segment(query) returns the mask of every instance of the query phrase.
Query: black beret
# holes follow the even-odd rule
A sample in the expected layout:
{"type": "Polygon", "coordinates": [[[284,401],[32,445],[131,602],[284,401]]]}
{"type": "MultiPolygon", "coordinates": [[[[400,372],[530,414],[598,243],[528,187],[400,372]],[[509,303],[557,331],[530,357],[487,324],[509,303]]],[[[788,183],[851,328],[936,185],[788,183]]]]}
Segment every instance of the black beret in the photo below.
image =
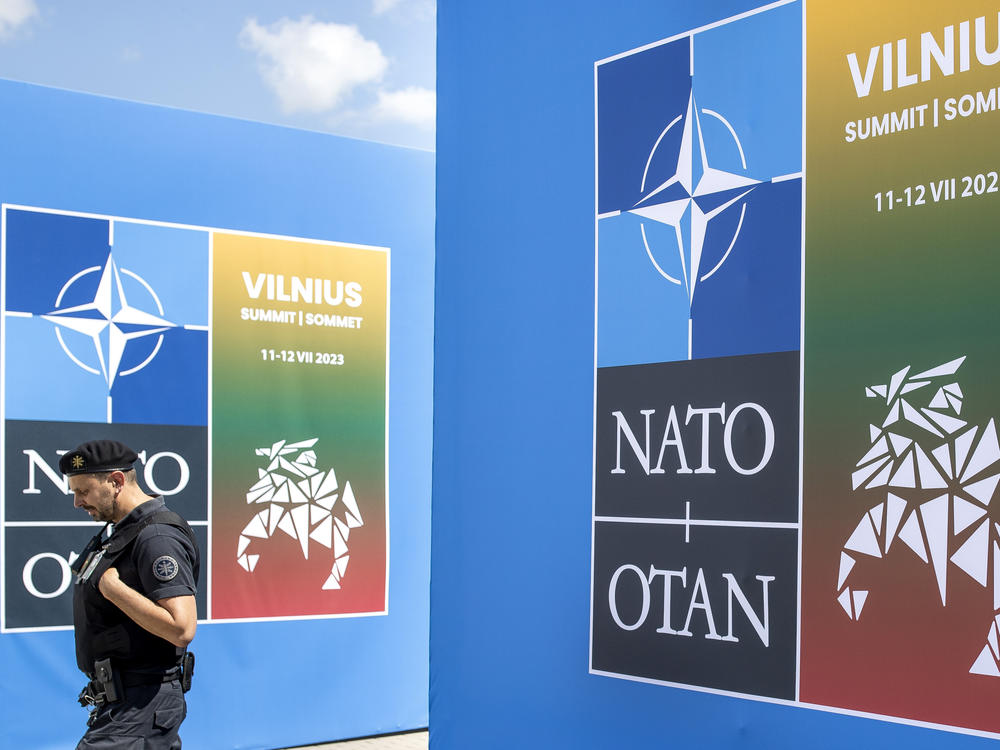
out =
{"type": "Polygon", "coordinates": [[[120,442],[111,440],[96,440],[83,443],[73,450],[63,455],[59,462],[60,471],[67,476],[79,474],[118,471],[127,471],[133,468],[132,464],[138,459],[138,455],[132,449],[120,442]]]}

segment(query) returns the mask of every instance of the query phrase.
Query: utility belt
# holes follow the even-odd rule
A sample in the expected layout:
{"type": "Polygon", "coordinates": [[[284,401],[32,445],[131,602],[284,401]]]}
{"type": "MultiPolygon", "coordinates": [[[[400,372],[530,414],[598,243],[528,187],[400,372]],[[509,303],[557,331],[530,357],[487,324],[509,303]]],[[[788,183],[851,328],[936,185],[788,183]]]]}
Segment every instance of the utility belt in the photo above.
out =
{"type": "Polygon", "coordinates": [[[193,653],[186,651],[178,664],[170,669],[160,672],[148,672],[113,669],[109,658],[95,661],[93,673],[86,674],[90,679],[77,698],[81,705],[93,709],[91,719],[96,714],[96,710],[108,704],[115,703],[123,698],[125,688],[142,685],[166,683],[179,679],[184,693],[190,690],[193,677],[195,658],[193,653]]]}

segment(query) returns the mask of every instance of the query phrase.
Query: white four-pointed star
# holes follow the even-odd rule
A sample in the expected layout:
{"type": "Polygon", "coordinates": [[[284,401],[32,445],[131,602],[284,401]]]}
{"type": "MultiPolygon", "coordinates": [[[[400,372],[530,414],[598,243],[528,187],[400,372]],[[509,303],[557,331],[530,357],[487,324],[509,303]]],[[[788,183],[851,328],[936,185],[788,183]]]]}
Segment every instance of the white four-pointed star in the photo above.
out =
{"type": "MultiPolygon", "coordinates": [[[[644,218],[668,225],[675,229],[681,266],[684,271],[684,284],[691,304],[697,283],[712,273],[700,276],[703,248],[709,222],[751,192],[761,182],[745,176],[713,168],[709,163],[702,132],[700,119],[692,90],[684,119],[683,131],[674,174],[643,196],[630,211],[644,218]],[[702,210],[696,199],[739,189],[747,188],[707,212],[702,210]],[[681,197],[658,201],[657,196],[675,184],[683,188],[681,197]],[[685,250],[684,229],[688,230],[690,247],[685,250]],[[699,159],[695,160],[696,143],[699,159]]],[[[662,270],[650,253],[650,258],[661,274],[676,283],[681,283],[662,270]]],[[[674,123],[670,123],[650,153],[650,163],[662,137],[674,123]]],[[[642,189],[646,189],[644,175],[642,189]]]]}
{"type": "Polygon", "coordinates": [[[121,272],[109,253],[93,300],[82,305],[54,310],[42,318],[59,326],[84,334],[92,339],[101,368],[101,372],[110,388],[119,372],[119,368],[128,342],[144,337],[157,334],[176,326],[171,322],[129,304],[122,283],[121,272]],[[102,334],[108,330],[107,343],[102,342],[102,334]],[[128,326],[129,330],[123,330],[123,326],[128,326]]]}

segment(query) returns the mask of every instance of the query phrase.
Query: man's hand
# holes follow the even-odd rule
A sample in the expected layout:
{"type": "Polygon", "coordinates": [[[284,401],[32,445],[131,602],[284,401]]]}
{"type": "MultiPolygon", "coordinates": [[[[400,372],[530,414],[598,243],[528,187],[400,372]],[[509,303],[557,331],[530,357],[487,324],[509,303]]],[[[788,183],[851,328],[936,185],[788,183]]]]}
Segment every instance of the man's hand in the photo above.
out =
{"type": "Polygon", "coordinates": [[[113,567],[109,567],[104,573],[98,583],[98,587],[102,595],[111,600],[112,598],[108,593],[114,590],[116,586],[123,585],[120,579],[117,569],[113,567]]]}
{"type": "Polygon", "coordinates": [[[101,594],[145,630],[166,640],[177,647],[185,648],[194,637],[197,621],[195,598],[191,595],[164,598],[155,602],[121,581],[117,569],[110,566],[103,574],[98,584],[101,594]]]}

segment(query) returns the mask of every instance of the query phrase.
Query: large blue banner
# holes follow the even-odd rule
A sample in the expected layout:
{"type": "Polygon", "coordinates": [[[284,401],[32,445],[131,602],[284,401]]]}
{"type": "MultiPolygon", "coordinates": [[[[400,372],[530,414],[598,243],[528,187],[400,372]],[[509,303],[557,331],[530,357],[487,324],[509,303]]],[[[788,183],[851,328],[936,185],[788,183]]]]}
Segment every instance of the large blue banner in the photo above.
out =
{"type": "MultiPolygon", "coordinates": [[[[95,527],[74,505],[57,467],[60,455],[86,439],[114,436],[139,450],[139,481],[190,520],[203,550],[198,596],[197,672],[182,733],[186,748],[279,748],[426,726],[429,544],[430,419],[433,238],[433,155],[404,149],[11,83],[0,83],[3,239],[2,498],[0,505],[0,655],[7,677],[0,707],[0,746],[23,748],[66,748],[83,734],[86,712],[75,701],[85,678],[76,670],[70,624],[69,567],[95,527]],[[333,559],[341,579],[320,592],[327,600],[299,616],[226,618],[213,610],[213,599],[240,600],[254,595],[244,568],[240,590],[213,583],[216,566],[238,567],[238,533],[213,546],[212,531],[223,515],[210,502],[212,481],[223,483],[233,463],[212,461],[221,448],[232,449],[253,403],[244,396],[242,410],[219,405],[238,402],[248,385],[265,389],[261,375],[242,378],[228,337],[239,314],[213,322],[213,309],[225,302],[212,280],[247,296],[241,276],[214,279],[225,241],[258,251],[257,264],[293,262],[288,251],[271,259],[266,248],[297,248],[304,264],[298,278],[328,277],[332,243],[383,263],[365,292],[382,305],[359,312],[376,334],[371,373],[312,361],[300,365],[305,373],[356,379],[337,387],[376,394],[370,490],[346,469],[336,492],[309,506],[308,527],[301,523],[306,500],[273,498],[267,563],[290,581],[304,579],[302,557],[309,551],[329,579],[333,559]],[[393,251],[392,322],[387,318],[387,252],[393,251]],[[213,364],[233,369],[223,380],[209,382],[213,364]],[[373,592],[371,607],[354,606],[361,589],[373,592]],[[348,533],[354,559],[345,577],[348,533]],[[406,365],[389,380],[397,360],[406,365]]],[[[265,444],[249,433],[251,473],[237,475],[230,504],[245,524],[260,508],[247,508],[246,487],[258,478],[254,450],[265,444]]],[[[281,404],[283,419],[320,413],[290,385],[281,404]]],[[[248,355],[267,375],[289,365],[262,359],[256,344],[248,355]]],[[[318,475],[315,458],[300,444],[299,474],[318,475]]],[[[351,411],[337,424],[348,445],[351,411]]],[[[325,439],[323,459],[345,453],[325,439]]],[[[265,449],[285,457],[288,451],[268,440],[265,449]]]]}
{"type": "MultiPolygon", "coordinates": [[[[939,595],[930,574],[878,578],[880,596],[866,606],[868,566],[885,535],[874,500],[850,500],[855,447],[831,470],[814,470],[812,482],[830,496],[802,526],[802,458],[831,444],[831,428],[850,408],[856,444],[880,433],[846,397],[802,402],[801,320],[821,316],[826,345],[819,374],[832,394],[847,394],[845,351],[881,361],[909,328],[913,308],[934,319],[920,335],[951,348],[966,325],[989,348],[989,316],[968,317],[987,307],[965,304],[967,289],[989,297],[988,230],[977,237],[980,262],[965,266],[948,222],[926,218],[929,205],[905,206],[920,184],[947,176],[913,172],[929,154],[906,148],[905,134],[870,140],[907,167],[891,182],[876,154],[804,164],[818,133],[833,150],[846,122],[898,122],[930,87],[909,86],[925,68],[968,115],[996,108],[987,85],[963,89],[960,76],[981,58],[995,61],[997,7],[975,3],[941,5],[932,24],[923,10],[813,2],[689,1],[469,3],[447,0],[439,4],[439,119],[432,610],[431,721],[433,750],[525,748],[987,748],[997,743],[969,722],[945,733],[913,711],[872,715],[852,706],[899,703],[889,680],[915,694],[938,662],[961,665],[963,686],[994,678],[967,674],[971,660],[914,646],[902,632],[931,632],[941,620],[926,604],[939,595]],[[830,248],[818,298],[808,290],[810,249],[803,245],[803,197],[817,207],[805,220],[830,248]],[[903,212],[941,271],[926,276],[891,229],[903,212]],[[814,565],[801,546],[841,516],[849,521],[814,565]],[[803,90],[804,64],[819,46],[823,86],[803,90]],[[836,635],[802,640],[810,596],[814,621],[836,635]],[[899,601],[924,602],[879,621],[890,588],[899,601]],[[801,663],[806,644],[824,671],[812,670],[809,695],[801,663]],[[825,127],[803,141],[803,112],[825,127]],[[817,690],[848,696],[837,702],[816,702],[817,690]],[[870,172],[872,189],[859,190],[858,172],[870,172]],[[838,109],[834,85],[854,108],[838,109]],[[883,630],[875,641],[865,629],[874,620],[883,630]],[[836,186],[822,181],[835,161],[836,186]],[[873,93],[860,100],[851,81],[873,93]],[[927,293],[907,300],[910,286],[927,293]],[[862,321],[858,308],[879,312],[862,321]]],[[[852,385],[851,398],[921,388],[920,377],[963,351],[918,366],[912,357],[852,385]]],[[[960,174],[989,173],[992,150],[949,140],[934,151],[935,158],[976,153],[960,174]]],[[[937,558],[982,571],[986,557],[939,543],[937,558]]],[[[989,715],[988,688],[948,695],[963,710],[989,715]]],[[[987,614],[970,619],[972,658],[983,652],[987,614]]],[[[933,517],[938,541],[952,533],[948,512],[933,517]]],[[[915,514],[907,537],[917,541],[927,524],[915,514]]],[[[870,459],[888,474],[888,450],[870,459]]],[[[993,641],[977,669],[993,668],[993,641]]],[[[982,603],[982,583],[962,582],[982,603]]],[[[937,684],[919,700],[937,701],[937,684]]]]}

